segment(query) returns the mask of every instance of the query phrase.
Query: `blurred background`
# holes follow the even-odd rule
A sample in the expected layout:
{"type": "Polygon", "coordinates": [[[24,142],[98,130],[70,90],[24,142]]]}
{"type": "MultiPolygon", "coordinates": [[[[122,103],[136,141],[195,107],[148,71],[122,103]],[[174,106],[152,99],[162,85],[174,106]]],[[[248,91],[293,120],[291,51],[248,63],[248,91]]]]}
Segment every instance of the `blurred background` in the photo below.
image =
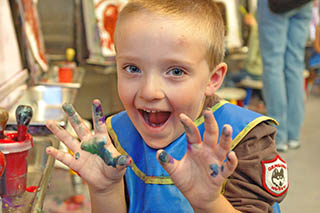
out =
{"type": "MultiPolygon", "coordinates": [[[[14,111],[19,104],[28,104],[34,108],[34,116],[30,124],[29,131],[35,138],[34,150],[28,157],[31,167],[37,171],[37,179],[32,182],[28,178],[28,185],[32,184],[37,187],[41,197],[37,196],[35,190],[28,201],[28,207],[23,212],[42,210],[46,212],[91,212],[85,184],[80,177],[68,170],[65,166],[55,162],[44,153],[45,146],[54,145],[58,146],[59,142],[45,127],[45,121],[49,119],[54,120],[73,134],[60,107],[65,102],[72,103],[88,125],[92,126],[91,103],[94,98],[101,99],[104,112],[108,116],[123,110],[117,94],[117,80],[114,55],[113,34],[117,14],[126,3],[125,0],[0,0],[0,76],[0,106],[8,110],[10,118],[5,128],[9,130],[16,130],[16,121],[14,111]]],[[[223,16],[226,27],[226,53],[225,60],[228,65],[228,73],[222,88],[218,91],[218,95],[238,105],[266,115],[265,103],[262,92],[263,84],[261,79],[262,73],[261,61],[257,62],[259,47],[256,43],[257,38],[257,24],[256,16],[257,0],[216,0],[223,16]]],[[[309,62],[314,51],[314,44],[316,37],[316,28],[319,23],[319,9],[315,0],[305,56],[306,68],[304,72],[306,117],[302,132],[302,148],[282,154],[289,166],[290,186],[288,196],[281,205],[282,212],[320,212],[320,184],[317,178],[320,174],[317,158],[319,148],[319,129],[320,79],[317,67],[311,66],[309,62]]],[[[19,199],[16,205],[6,203],[10,211],[18,211],[19,199]]]]}

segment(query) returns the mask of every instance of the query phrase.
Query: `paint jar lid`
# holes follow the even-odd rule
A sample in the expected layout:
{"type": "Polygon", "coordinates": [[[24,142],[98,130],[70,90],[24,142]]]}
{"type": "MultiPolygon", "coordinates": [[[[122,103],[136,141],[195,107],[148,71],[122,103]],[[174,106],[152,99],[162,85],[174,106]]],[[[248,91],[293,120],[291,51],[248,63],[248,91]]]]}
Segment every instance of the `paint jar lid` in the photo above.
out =
{"type": "Polygon", "coordinates": [[[26,135],[26,139],[23,141],[15,141],[15,138],[17,138],[17,133],[15,132],[13,133],[6,133],[6,138],[4,139],[0,139],[0,151],[4,153],[5,154],[16,153],[26,151],[32,148],[33,145],[32,136],[29,134],[26,135]]]}

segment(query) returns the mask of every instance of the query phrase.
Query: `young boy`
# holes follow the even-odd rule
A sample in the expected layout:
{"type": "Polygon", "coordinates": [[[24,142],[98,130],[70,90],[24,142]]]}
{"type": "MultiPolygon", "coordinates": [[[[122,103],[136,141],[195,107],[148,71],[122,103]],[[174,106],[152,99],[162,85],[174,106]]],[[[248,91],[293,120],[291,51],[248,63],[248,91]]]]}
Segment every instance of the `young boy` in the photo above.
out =
{"type": "Polygon", "coordinates": [[[74,152],[74,156],[49,147],[46,152],[78,172],[87,183],[89,187],[93,212],[240,212],[271,212],[273,202],[279,202],[284,198],[288,185],[286,164],[276,153],[274,141],[275,128],[268,123],[271,119],[228,103],[213,95],[223,82],[227,67],[222,61],[224,53],[224,26],[219,12],[211,0],[135,0],[129,2],[119,15],[115,35],[115,40],[119,95],[126,110],[109,118],[106,123],[99,100],[93,100],[94,134],[88,129],[70,104],[65,104],[63,108],[80,139],[82,145],[68,133],[50,120],[47,125],[50,130],[74,152]]]}

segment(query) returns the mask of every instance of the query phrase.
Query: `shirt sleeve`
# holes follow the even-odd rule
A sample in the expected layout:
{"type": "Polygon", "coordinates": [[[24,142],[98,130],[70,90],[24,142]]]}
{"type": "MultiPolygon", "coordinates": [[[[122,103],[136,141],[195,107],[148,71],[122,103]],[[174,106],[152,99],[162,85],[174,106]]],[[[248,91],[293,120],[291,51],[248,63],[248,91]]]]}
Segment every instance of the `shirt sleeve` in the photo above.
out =
{"type": "MultiPolygon", "coordinates": [[[[286,197],[286,191],[278,195],[271,192],[267,188],[263,177],[264,173],[263,162],[272,162],[273,159],[278,159],[274,138],[276,130],[274,127],[264,122],[258,125],[249,132],[248,134],[234,149],[238,159],[238,165],[235,171],[226,181],[224,195],[236,209],[242,212],[250,212],[259,213],[272,212],[272,205],[276,202],[280,202],[286,197]]],[[[285,161],[283,164],[286,167],[285,161]]]]}

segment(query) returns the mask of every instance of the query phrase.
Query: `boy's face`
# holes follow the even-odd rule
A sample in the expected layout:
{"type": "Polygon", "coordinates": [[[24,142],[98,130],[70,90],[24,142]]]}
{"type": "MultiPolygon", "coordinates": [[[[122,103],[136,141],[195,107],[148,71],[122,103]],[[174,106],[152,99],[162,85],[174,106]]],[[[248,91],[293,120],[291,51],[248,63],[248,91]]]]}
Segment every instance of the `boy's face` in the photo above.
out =
{"type": "Polygon", "coordinates": [[[205,56],[207,48],[203,39],[195,32],[194,28],[190,29],[191,22],[187,19],[183,21],[166,17],[157,16],[149,14],[133,15],[122,21],[118,27],[116,43],[118,84],[118,90],[120,98],[131,120],[147,144],[151,147],[156,149],[165,147],[180,136],[185,131],[179,120],[179,114],[184,113],[194,120],[198,117],[201,112],[206,95],[213,95],[215,89],[212,89],[212,82],[217,80],[210,71],[205,56]]]}

